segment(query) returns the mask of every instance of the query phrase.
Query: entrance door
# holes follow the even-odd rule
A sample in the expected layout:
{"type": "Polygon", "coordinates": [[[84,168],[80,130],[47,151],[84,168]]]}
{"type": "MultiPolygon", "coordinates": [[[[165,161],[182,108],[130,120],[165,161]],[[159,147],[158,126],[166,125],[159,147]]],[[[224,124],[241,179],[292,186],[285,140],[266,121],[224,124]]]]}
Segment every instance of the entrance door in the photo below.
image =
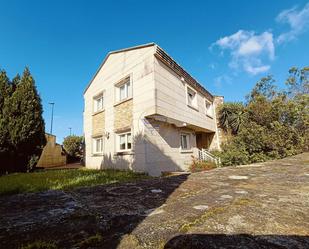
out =
{"type": "Polygon", "coordinates": [[[198,149],[202,149],[203,147],[203,137],[202,133],[196,133],[196,144],[198,149]]]}
{"type": "Polygon", "coordinates": [[[213,136],[213,134],[211,133],[199,132],[201,133],[196,133],[196,144],[198,149],[208,149],[212,140],[213,136]]]}

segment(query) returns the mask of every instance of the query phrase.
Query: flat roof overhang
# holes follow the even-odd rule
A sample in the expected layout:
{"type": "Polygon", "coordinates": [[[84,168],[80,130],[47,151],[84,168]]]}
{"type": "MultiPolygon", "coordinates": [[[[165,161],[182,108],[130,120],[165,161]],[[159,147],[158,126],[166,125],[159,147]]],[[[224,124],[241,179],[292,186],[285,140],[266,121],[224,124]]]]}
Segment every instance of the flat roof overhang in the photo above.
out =
{"type": "Polygon", "coordinates": [[[164,116],[164,115],[157,114],[154,114],[146,116],[145,117],[156,121],[163,122],[174,125],[175,127],[180,128],[185,128],[193,130],[196,132],[201,132],[212,133],[216,131],[214,130],[213,130],[191,124],[190,123],[164,116]]]}

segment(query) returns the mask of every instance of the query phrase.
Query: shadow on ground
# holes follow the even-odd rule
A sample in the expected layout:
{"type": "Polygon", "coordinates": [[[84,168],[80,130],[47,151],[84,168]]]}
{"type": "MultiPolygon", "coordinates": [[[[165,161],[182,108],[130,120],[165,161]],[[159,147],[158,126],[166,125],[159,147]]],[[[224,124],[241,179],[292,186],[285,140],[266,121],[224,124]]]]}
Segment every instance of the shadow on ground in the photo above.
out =
{"type": "Polygon", "coordinates": [[[233,235],[219,234],[188,234],[184,235],[180,235],[175,237],[170,240],[165,244],[164,249],[228,249],[284,249],[289,248],[302,249],[309,248],[309,236],[303,236],[293,235],[289,236],[285,235],[259,235],[255,236],[247,234],[237,234],[233,235]]]}
{"type": "Polygon", "coordinates": [[[46,241],[54,244],[58,248],[159,249],[231,248],[305,249],[309,248],[308,234],[309,228],[309,152],[297,156],[249,166],[224,168],[188,175],[181,175],[164,178],[156,178],[129,183],[105,185],[77,189],[70,191],[50,191],[32,194],[24,194],[0,197],[0,248],[19,248],[37,241],[46,241]]]}
{"type": "Polygon", "coordinates": [[[116,184],[82,188],[70,192],[56,191],[49,191],[40,193],[15,195],[0,198],[0,248],[20,248],[26,245],[30,245],[37,241],[46,241],[56,245],[56,248],[118,248],[120,241],[125,234],[129,234],[146,218],[156,211],[157,208],[163,205],[174,190],[186,180],[188,175],[187,174],[163,178],[158,178],[136,182],[126,183],[120,185],[116,184]],[[160,189],[164,186],[164,190],[160,189]]]}

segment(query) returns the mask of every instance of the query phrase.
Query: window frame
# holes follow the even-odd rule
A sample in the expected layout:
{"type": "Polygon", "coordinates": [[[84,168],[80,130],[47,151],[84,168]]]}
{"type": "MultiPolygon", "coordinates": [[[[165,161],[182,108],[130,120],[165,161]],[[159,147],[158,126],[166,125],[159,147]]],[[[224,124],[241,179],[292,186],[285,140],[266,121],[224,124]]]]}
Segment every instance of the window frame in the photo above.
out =
{"type": "Polygon", "coordinates": [[[132,76],[130,75],[126,77],[119,82],[115,84],[116,91],[116,103],[119,103],[127,100],[133,97],[133,91],[132,76]],[[121,88],[124,87],[124,92],[125,96],[121,98],[121,88]]]}
{"type": "Polygon", "coordinates": [[[103,111],[104,109],[104,92],[106,91],[103,91],[97,94],[93,97],[93,113],[97,113],[103,111]],[[97,104],[99,99],[102,99],[102,105],[100,109],[97,108],[97,104]]]}
{"type": "Polygon", "coordinates": [[[128,132],[117,133],[116,136],[116,151],[119,152],[127,152],[132,150],[133,145],[132,136],[132,132],[130,131],[126,131],[128,132]],[[122,136],[126,137],[125,138],[125,149],[121,149],[120,138],[122,136]],[[131,141],[131,146],[132,147],[128,148],[128,136],[130,133],[131,141]]]}
{"type": "Polygon", "coordinates": [[[213,118],[214,114],[213,102],[212,102],[206,98],[205,99],[205,113],[208,117],[213,118]],[[210,104],[210,112],[209,109],[207,107],[207,104],[210,104]]]}
{"type": "Polygon", "coordinates": [[[197,91],[188,85],[186,85],[186,102],[188,106],[197,110],[198,110],[198,101],[197,99],[198,95],[197,91]],[[190,104],[189,99],[189,94],[190,92],[194,94],[194,97],[192,101],[191,102],[190,104]]]}
{"type": "Polygon", "coordinates": [[[192,147],[191,146],[190,140],[191,136],[191,134],[187,132],[181,132],[180,135],[180,150],[183,151],[191,151],[192,147]],[[185,135],[186,139],[187,148],[183,148],[182,143],[183,140],[182,139],[183,135],[184,137],[185,135]]]}
{"type": "Polygon", "coordinates": [[[95,136],[97,137],[92,137],[92,154],[95,155],[102,155],[104,151],[104,137],[102,136],[95,136]],[[98,151],[97,148],[97,141],[100,140],[101,140],[100,147],[101,145],[101,150],[98,151]]]}

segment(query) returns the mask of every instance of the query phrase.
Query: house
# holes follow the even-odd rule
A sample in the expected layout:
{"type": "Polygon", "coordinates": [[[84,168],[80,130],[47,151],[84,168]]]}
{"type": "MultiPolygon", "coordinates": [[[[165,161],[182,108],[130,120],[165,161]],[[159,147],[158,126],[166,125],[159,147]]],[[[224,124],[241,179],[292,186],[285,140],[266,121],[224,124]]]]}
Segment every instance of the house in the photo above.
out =
{"type": "Polygon", "coordinates": [[[47,142],[41,154],[40,158],[38,162],[37,167],[47,167],[62,166],[66,164],[67,160],[66,153],[63,149],[62,146],[56,143],[56,136],[55,136],[51,134],[45,133],[46,140],[47,142]]]}
{"type": "Polygon", "coordinates": [[[158,175],[166,171],[186,171],[192,160],[192,156],[198,157],[208,150],[220,149],[220,134],[218,130],[215,111],[218,104],[223,103],[223,97],[215,97],[199,83],[167,54],[164,50],[154,43],[143,45],[110,52],[106,57],[87,87],[84,93],[85,106],[84,111],[85,163],[86,167],[100,169],[107,167],[147,172],[151,175],[158,175]]]}

